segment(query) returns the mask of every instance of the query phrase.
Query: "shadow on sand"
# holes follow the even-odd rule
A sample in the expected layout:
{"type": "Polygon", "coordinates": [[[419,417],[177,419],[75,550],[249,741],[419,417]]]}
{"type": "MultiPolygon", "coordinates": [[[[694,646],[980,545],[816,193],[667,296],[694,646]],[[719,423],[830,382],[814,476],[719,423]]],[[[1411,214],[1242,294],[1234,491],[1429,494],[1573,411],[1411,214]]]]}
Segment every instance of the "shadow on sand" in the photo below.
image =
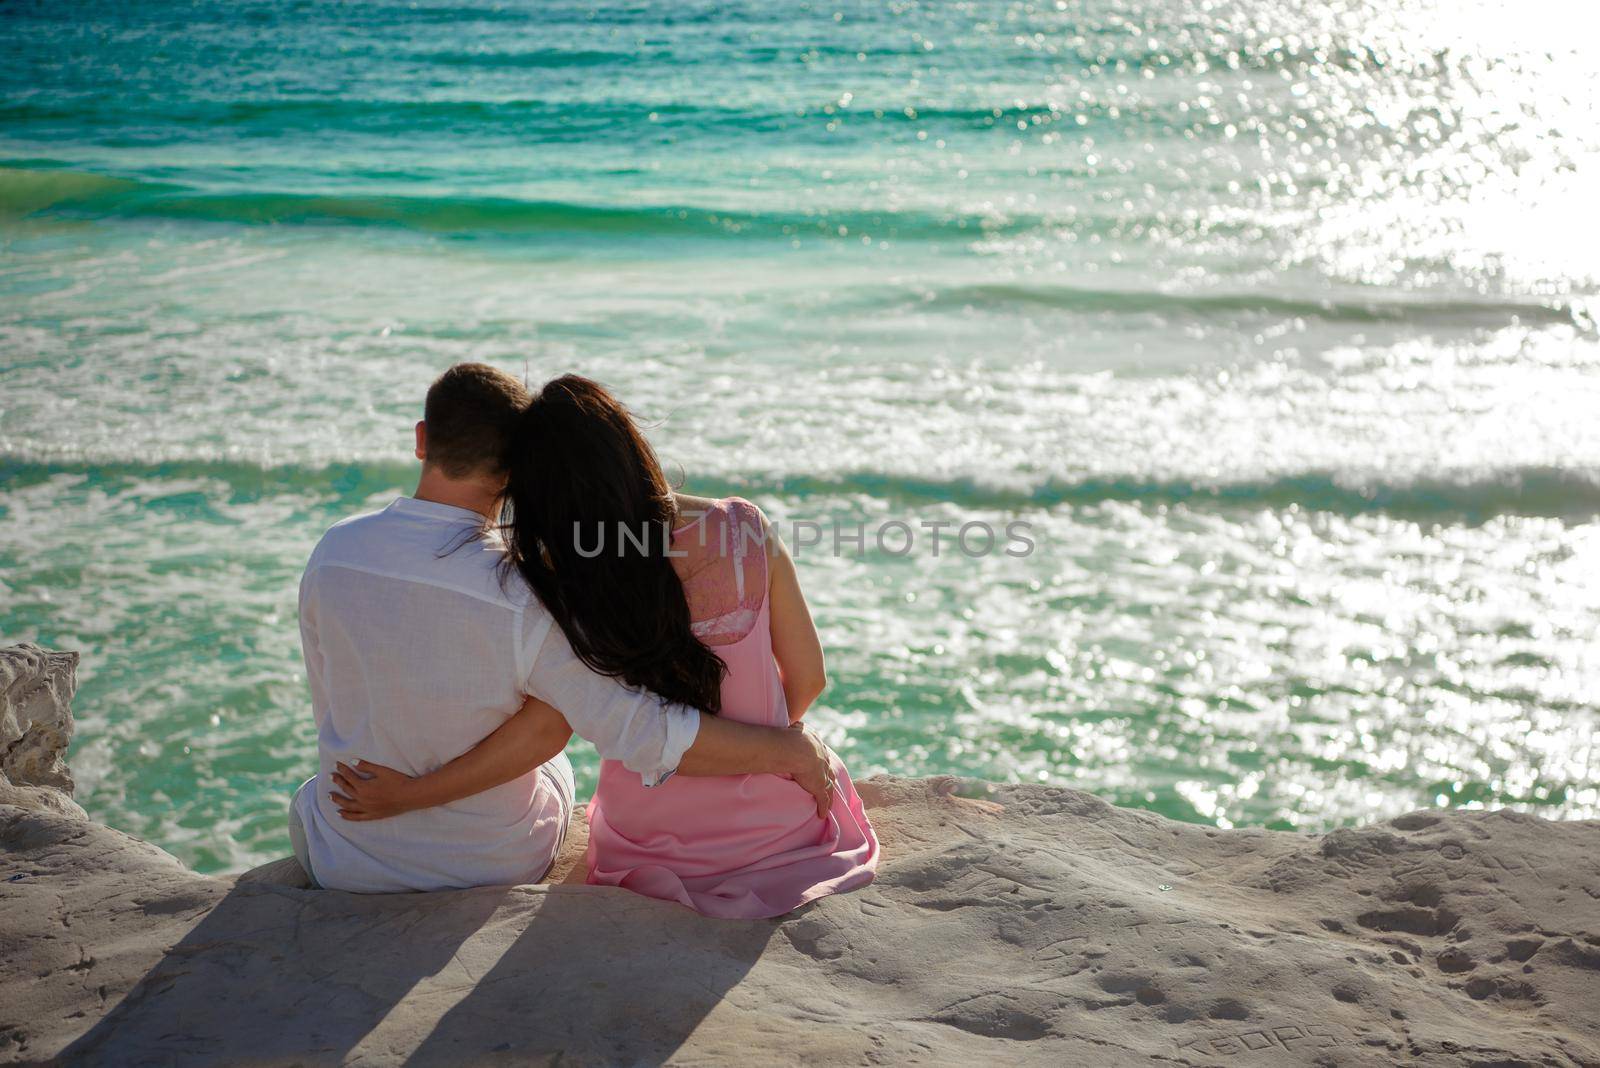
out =
{"type": "Polygon", "coordinates": [[[639,897],[621,889],[557,885],[545,891],[536,920],[520,932],[494,965],[439,1021],[406,1061],[411,1066],[451,1065],[484,1058],[520,1064],[559,1056],[582,1063],[661,1063],[670,1057],[759,961],[779,921],[721,921],[704,918],[682,907],[639,897]]]}
{"type": "Polygon", "coordinates": [[[418,1065],[559,1060],[649,1062],[664,1061],[755,964],[776,928],[773,922],[727,923],[704,919],[685,909],[616,890],[569,885],[482,889],[428,894],[356,895],[243,880],[146,974],[122,1002],[60,1055],[67,1064],[347,1063],[370,1060],[418,1065]]]}

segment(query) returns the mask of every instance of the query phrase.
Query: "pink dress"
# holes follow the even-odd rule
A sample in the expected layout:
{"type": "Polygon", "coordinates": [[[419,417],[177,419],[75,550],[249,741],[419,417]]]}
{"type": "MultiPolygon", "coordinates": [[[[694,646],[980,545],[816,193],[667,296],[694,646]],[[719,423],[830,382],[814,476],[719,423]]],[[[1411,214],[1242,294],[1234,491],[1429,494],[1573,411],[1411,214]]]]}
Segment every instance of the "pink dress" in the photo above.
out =
{"type": "MultiPolygon", "coordinates": [[[[616,761],[602,761],[597,790],[589,805],[588,883],[622,887],[647,896],[681,903],[711,917],[756,918],[779,916],[821,896],[853,890],[873,880],[880,845],[848,773],[836,755],[832,759],[839,786],[830,816],[818,818],[812,798],[793,781],[770,774],[699,778],[679,775],[652,789],[616,761]]],[[[673,532],[674,564],[683,578],[695,632],[729,667],[721,692],[721,715],[738,721],[784,727],[790,722],[771,638],[766,550],[760,540],[763,518],[751,502],[735,498],[717,502],[703,517],[673,532]]]]}

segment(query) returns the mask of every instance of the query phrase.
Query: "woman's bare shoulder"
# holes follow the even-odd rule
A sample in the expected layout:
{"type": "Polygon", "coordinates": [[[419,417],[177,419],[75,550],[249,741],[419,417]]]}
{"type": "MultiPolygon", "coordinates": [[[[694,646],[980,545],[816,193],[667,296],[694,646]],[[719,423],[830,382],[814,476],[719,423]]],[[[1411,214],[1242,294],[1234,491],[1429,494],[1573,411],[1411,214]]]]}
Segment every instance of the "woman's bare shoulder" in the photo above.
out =
{"type": "Polygon", "coordinates": [[[680,492],[674,492],[675,503],[680,515],[690,516],[708,511],[722,503],[721,499],[688,494],[680,492]]]}
{"type": "Polygon", "coordinates": [[[682,531],[705,520],[725,528],[755,533],[764,539],[771,523],[759,506],[742,497],[712,498],[675,492],[675,502],[679,516],[677,530],[682,531]]]}

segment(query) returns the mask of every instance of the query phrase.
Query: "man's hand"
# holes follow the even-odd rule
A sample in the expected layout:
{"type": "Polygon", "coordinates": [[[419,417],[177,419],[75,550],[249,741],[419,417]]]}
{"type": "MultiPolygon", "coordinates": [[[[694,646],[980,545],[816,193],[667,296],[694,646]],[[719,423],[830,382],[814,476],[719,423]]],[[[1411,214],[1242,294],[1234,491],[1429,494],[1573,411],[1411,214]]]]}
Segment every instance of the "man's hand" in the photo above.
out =
{"type": "Polygon", "coordinates": [[[677,773],[692,777],[755,774],[772,774],[792,779],[814,798],[819,818],[826,818],[831,811],[835,789],[835,776],[832,753],[800,723],[786,729],[740,722],[701,712],[698,733],[678,764],[677,773]]]}
{"type": "Polygon", "coordinates": [[[793,766],[790,772],[791,777],[815,799],[818,818],[827,818],[831,811],[837,784],[832,764],[832,755],[825,745],[800,722],[789,727],[789,732],[796,740],[793,766]]]}
{"type": "Polygon", "coordinates": [[[355,768],[340,761],[331,777],[337,789],[329,795],[344,818],[353,821],[367,821],[388,818],[425,806],[418,803],[414,785],[417,780],[393,768],[365,761],[357,760],[355,768]]]}

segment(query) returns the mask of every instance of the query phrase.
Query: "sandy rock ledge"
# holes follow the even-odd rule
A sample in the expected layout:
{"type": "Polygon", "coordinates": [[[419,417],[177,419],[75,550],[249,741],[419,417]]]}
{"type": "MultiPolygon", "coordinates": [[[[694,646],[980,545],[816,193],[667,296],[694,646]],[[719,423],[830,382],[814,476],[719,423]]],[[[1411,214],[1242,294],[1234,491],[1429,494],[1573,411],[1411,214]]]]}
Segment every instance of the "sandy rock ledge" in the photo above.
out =
{"type": "MultiPolygon", "coordinates": [[[[584,833],[576,823],[552,884],[423,895],[361,896],[307,889],[292,860],[226,880],[196,875],[160,850],[88,820],[35,777],[0,800],[0,1061],[82,1064],[646,1064],[663,1063],[1171,1065],[1600,1065],[1600,822],[1552,822],[1508,813],[1414,813],[1385,824],[1312,837],[1255,830],[1218,831],[1115,808],[1076,790],[877,778],[861,788],[884,837],[886,861],[875,885],[768,922],[714,922],[667,904],[573,882],[584,833]]],[[[0,649],[6,776],[13,775],[13,708],[55,708],[29,688],[45,680],[70,699],[73,657],[0,649]]],[[[51,722],[47,713],[20,733],[36,756],[51,722]]]]}

